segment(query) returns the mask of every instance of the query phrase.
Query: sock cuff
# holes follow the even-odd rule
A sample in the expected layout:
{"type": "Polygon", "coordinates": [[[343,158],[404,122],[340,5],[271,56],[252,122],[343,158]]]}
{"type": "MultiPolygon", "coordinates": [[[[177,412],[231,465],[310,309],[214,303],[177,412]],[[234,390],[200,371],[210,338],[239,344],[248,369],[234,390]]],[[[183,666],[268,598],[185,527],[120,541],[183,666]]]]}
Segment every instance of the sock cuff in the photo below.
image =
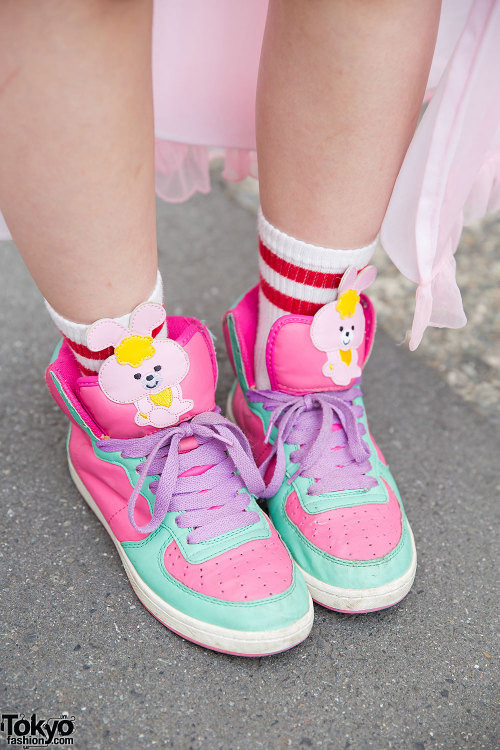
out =
{"type": "MultiPolygon", "coordinates": [[[[61,316],[49,303],[46,299],[44,299],[45,305],[50,316],[53,322],[63,335],[73,343],[77,345],[86,345],[86,340],[87,332],[91,324],[83,324],[74,322],[61,316]]],[[[162,279],[159,269],[158,271],[155,285],[150,295],[144,302],[153,302],[159,304],[163,304],[163,286],[162,279]]],[[[113,319],[127,327],[130,321],[131,312],[113,319]]]]}
{"type": "MultiPolygon", "coordinates": [[[[95,352],[90,350],[87,346],[87,333],[91,324],[83,324],[68,320],[55,311],[46,299],[44,301],[49,315],[70,346],[81,370],[84,375],[95,375],[105,360],[114,353],[113,347],[109,347],[103,350],[95,352]]],[[[161,274],[157,271],[156,283],[150,295],[144,302],[163,304],[163,286],[161,274]]],[[[130,324],[131,312],[113,319],[127,328],[130,324]]],[[[153,337],[164,335],[165,326],[164,324],[152,332],[153,337]]]]}
{"type": "Polygon", "coordinates": [[[360,248],[348,250],[332,249],[314,245],[295,239],[270,224],[260,210],[258,219],[259,235],[259,263],[260,289],[267,301],[284,312],[312,316],[323,305],[333,300],[343,275],[348,267],[353,266],[359,271],[369,263],[378,242],[378,237],[370,244],[360,248]]]}
{"type": "Polygon", "coordinates": [[[257,388],[270,388],[265,356],[268,337],[273,323],[285,314],[313,316],[323,305],[334,300],[342,277],[348,267],[353,266],[359,271],[369,263],[378,242],[378,238],[364,247],[348,250],[327,248],[311,244],[294,238],[270,224],[259,208],[258,220],[259,240],[259,313],[255,352],[255,375],[257,388]]]}
{"type": "Polygon", "coordinates": [[[296,269],[316,271],[321,273],[328,272],[332,274],[342,273],[350,266],[354,266],[359,270],[368,264],[372,257],[378,243],[378,236],[368,245],[354,249],[339,249],[327,248],[302,241],[292,237],[274,226],[265,218],[261,209],[259,209],[258,218],[258,228],[261,244],[268,250],[267,257],[273,256],[294,267],[289,269],[291,274],[296,274],[296,269]]]}

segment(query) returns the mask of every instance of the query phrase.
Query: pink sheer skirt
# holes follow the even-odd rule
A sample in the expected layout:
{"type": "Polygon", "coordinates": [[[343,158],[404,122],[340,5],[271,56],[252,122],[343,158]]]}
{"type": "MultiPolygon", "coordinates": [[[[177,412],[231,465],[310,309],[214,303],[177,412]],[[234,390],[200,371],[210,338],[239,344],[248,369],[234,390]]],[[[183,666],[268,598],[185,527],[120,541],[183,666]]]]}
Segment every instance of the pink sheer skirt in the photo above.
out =
{"type": "MultiPolygon", "coordinates": [[[[400,271],[418,285],[410,348],[416,348],[427,325],[456,328],[467,322],[455,276],[455,253],[463,225],[500,208],[500,3],[495,0],[444,0],[436,50],[425,96],[429,103],[402,165],[381,230],[382,245],[400,271]]],[[[224,178],[235,182],[249,175],[257,177],[254,118],[257,74],[268,0],[156,0],[153,36],[153,62],[156,146],[156,183],[158,195],[168,202],[182,202],[197,192],[205,193],[210,190],[210,160],[215,156],[224,158],[224,178]]],[[[0,213],[0,239],[9,239],[8,229],[0,213]]]]}

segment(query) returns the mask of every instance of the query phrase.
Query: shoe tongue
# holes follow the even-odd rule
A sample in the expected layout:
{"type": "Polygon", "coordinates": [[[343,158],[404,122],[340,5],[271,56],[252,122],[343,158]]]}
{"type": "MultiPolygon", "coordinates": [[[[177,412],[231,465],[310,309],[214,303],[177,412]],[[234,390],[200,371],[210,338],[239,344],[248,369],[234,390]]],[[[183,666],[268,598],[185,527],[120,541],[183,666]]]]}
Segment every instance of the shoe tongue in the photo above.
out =
{"type": "Polygon", "coordinates": [[[215,388],[217,377],[217,368],[214,348],[208,328],[195,319],[168,317],[169,339],[153,339],[155,353],[151,358],[145,359],[140,367],[119,363],[114,355],[104,362],[98,376],[80,376],[74,385],[76,398],[84,406],[104,435],[121,439],[141,437],[188,419],[202,412],[211,411],[215,408],[215,388]],[[163,381],[148,391],[145,387],[139,387],[137,383],[154,384],[157,379],[154,368],[158,363],[161,368],[157,374],[163,374],[163,381]],[[180,375],[176,377],[169,374],[174,369],[180,375]],[[142,381],[134,378],[136,372],[142,376],[142,381]],[[148,375],[154,376],[147,382],[148,375]]]}
{"type": "Polygon", "coordinates": [[[354,310],[338,311],[337,300],[324,306],[314,316],[298,315],[286,315],[278,319],[271,328],[266,350],[266,360],[271,389],[296,395],[318,392],[346,390],[361,376],[363,366],[371,351],[375,330],[375,311],[367,295],[361,294],[354,310]]]}

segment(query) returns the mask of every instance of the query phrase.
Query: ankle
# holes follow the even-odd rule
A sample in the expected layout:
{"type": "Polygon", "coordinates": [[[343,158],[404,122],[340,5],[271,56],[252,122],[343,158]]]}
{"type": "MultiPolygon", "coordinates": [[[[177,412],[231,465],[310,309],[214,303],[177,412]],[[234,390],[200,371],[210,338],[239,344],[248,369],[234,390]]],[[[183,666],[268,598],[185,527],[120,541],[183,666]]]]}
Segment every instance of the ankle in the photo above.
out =
{"type": "MultiPolygon", "coordinates": [[[[87,343],[87,334],[92,324],[78,323],[67,319],[61,315],[45,300],[45,304],[50,317],[69,345],[77,361],[83,375],[96,375],[106,358],[113,354],[113,346],[96,352],[89,349],[87,343]]],[[[161,274],[158,270],[155,285],[150,295],[144,302],[151,302],[163,305],[163,286],[161,274]]],[[[129,327],[132,310],[128,313],[112,319],[126,328],[129,327]]],[[[153,337],[162,336],[163,324],[153,332],[153,337]]]]}
{"type": "Polygon", "coordinates": [[[339,283],[345,270],[351,265],[359,271],[368,264],[376,247],[378,239],[363,247],[347,250],[327,248],[306,243],[290,236],[270,224],[260,210],[259,215],[259,309],[255,356],[255,376],[257,388],[266,389],[270,387],[266,364],[266,345],[272,325],[281,317],[288,314],[313,316],[322,306],[335,299],[339,283]]]}

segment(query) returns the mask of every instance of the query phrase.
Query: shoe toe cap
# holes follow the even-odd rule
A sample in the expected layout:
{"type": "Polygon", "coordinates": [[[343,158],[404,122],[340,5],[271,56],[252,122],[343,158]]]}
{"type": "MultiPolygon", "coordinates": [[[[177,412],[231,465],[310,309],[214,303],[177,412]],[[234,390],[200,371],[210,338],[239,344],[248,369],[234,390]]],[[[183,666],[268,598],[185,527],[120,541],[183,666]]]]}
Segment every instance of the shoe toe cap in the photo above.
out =
{"type": "Polygon", "coordinates": [[[273,527],[269,538],[249,541],[237,547],[198,564],[191,563],[184,558],[175,540],[166,549],[164,555],[164,564],[167,571],[172,577],[193,591],[228,602],[247,602],[259,600],[284,593],[292,584],[293,576],[293,564],[289,554],[273,527]]]}
{"type": "Polygon", "coordinates": [[[365,561],[381,558],[390,553],[397,547],[402,535],[402,517],[400,505],[392,488],[383,480],[388,494],[388,503],[370,503],[338,508],[314,514],[308,513],[301,504],[295,491],[290,494],[286,503],[286,512],[291,521],[312,545],[334,557],[350,561],[365,561]]]}

